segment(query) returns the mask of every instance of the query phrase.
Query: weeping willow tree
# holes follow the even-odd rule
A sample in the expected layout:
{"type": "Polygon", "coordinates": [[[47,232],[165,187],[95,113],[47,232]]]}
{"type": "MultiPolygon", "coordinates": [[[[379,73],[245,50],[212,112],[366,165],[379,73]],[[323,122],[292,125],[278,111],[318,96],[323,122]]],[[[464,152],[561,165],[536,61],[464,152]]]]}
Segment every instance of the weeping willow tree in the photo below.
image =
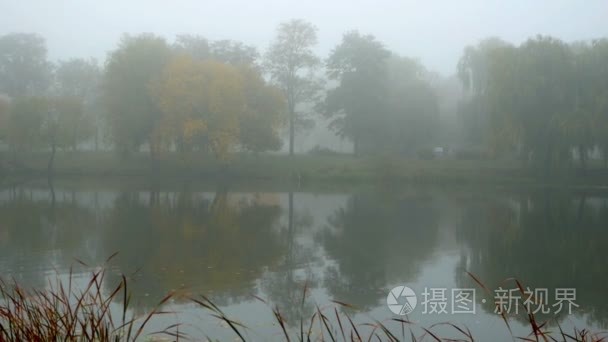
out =
{"type": "Polygon", "coordinates": [[[482,41],[478,46],[467,48],[459,64],[459,74],[465,87],[471,88],[470,101],[479,104],[475,109],[477,125],[484,132],[482,141],[496,152],[518,151],[525,165],[533,165],[543,169],[545,175],[572,160],[574,149],[584,169],[589,152],[596,147],[605,148],[607,120],[606,102],[608,70],[606,40],[569,45],[552,37],[536,36],[517,46],[513,46],[497,40],[482,41]]]}

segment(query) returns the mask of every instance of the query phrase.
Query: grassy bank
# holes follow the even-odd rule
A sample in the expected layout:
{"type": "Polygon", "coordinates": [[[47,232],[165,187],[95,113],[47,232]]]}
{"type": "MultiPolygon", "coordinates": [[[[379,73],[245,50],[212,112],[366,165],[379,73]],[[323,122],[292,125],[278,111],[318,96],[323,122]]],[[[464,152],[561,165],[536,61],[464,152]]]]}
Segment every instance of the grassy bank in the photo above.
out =
{"type": "MultiPolygon", "coordinates": [[[[129,304],[131,296],[128,289],[128,279],[123,276],[117,285],[105,289],[106,276],[104,268],[92,273],[87,285],[83,288],[73,286],[71,272],[67,283],[59,281],[45,289],[25,289],[15,282],[6,282],[0,279],[0,341],[145,341],[188,340],[201,338],[183,332],[185,326],[178,322],[170,322],[166,328],[155,332],[145,332],[147,325],[158,316],[177,313],[163,307],[172,299],[178,297],[177,293],[171,293],[159,300],[158,305],[147,313],[132,315],[129,304]],[[112,310],[111,305],[116,305],[120,310],[112,310]]],[[[439,323],[426,327],[408,320],[408,316],[399,316],[383,321],[373,320],[359,322],[352,318],[358,309],[346,303],[335,301],[322,305],[316,304],[310,316],[304,314],[304,304],[310,295],[305,285],[302,291],[300,302],[302,317],[291,321],[287,321],[280,308],[256,296],[251,297],[266,305],[274,327],[273,340],[284,341],[459,341],[469,342],[477,340],[467,326],[448,322],[439,323]]],[[[564,331],[557,320],[541,322],[536,320],[534,314],[528,314],[530,332],[528,336],[504,336],[504,330],[496,331],[496,337],[529,341],[581,341],[597,342],[606,340],[606,333],[595,333],[586,329],[564,331]]],[[[216,321],[232,332],[234,340],[247,341],[256,334],[246,324],[230,317],[210,299],[202,296],[183,298],[209,313],[207,319],[216,321]]],[[[510,332],[509,318],[503,314],[502,319],[510,332]]],[[[206,340],[217,340],[212,337],[206,336],[206,340]]]]}
{"type": "MultiPolygon", "coordinates": [[[[151,160],[147,154],[136,154],[124,159],[111,152],[58,152],[55,161],[55,176],[124,177],[141,177],[226,179],[267,180],[281,182],[304,183],[311,182],[354,183],[365,182],[391,182],[479,184],[484,183],[513,184],[558,185],[566,183],[572,185],[608,185],[608,172],[598,166],[593,166],[583,175],[575,168],[555,170],[556,177],[548,178],[521,167],[519,162],[512,160],[460,160],[450,159],[430,160],[408,159],[389,157],[371,157],[357,158],[347,155],[297,155],[293,157],[282,155],[268,155],[234,154],[229,161],[219,161],[210,156],[205,157],[199,154],[165,154],[157,160],[151,160]]],[[[16,166],[11,166],[5,173],[11,174],[40,176],[46,175],[49,153],[34,153],[22,156],[16,166]]],[[[5,154],[1,160],[9,160],[5,154]]]]}

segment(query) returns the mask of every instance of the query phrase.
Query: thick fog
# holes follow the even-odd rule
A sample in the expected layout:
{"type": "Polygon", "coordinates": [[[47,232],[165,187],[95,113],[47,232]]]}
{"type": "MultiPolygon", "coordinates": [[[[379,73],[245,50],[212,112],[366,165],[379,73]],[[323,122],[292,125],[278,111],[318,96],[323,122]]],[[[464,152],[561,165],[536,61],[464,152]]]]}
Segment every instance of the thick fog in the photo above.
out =
{"type": "Polygon", "coordinates": [[[170,39],[181,33],[199,34],[212,40],[227,39],[239,40],[263,50],[272,39],[278,23],[294,18],[302,18],[317,26],[319,39],[318,54],[324,57],[339,42],[344,32],[353,29],[372,34],[398,54],[419,58],[427,68],[445,75],[453,74],[464,47],[486,37],[497,36],[516,44],[536,34],[550,35],[568,42],[608,36],[608,2],[604,0],[544,0],[540,1],[518,0],[509,1],[485,0],[450,1],[378,0],[299,1],[289,0],[234,1],[186,0],[167,1],[153,0],[106,1],[86,0],[1,0],[0,5],[0,35],[12,32],[28,32],[37,33],[46,38],[51,60],[93,56],[102,62],[108,51],[112,50],[123,33],[152,32],[170,39]]]}
{"type": "Polygon", "coordinates": [[[45,150],[47,141],[53,147],[55,134],[65,140],[59,143],[62,148],[136,151],[217,150],[221,145],[223,157],[238,151],[306,153],[329,152],[357,154],[358,144],[366,153],[430,157],[432,150],[459,150],[460,155],[517,156],[523,160],[545,158],[563,160],[572,148],[596,158],[602,150],[608,163],[608,145],[604,137],[603,70],[608,34],[607,1],[385,1],[197,1],[193,0],[163,1],[27,1],[4,1],[0,6],[0,94],[9,95],[3,102],[5,126],[0,141],[11,148],[16,161],[19,150],[45,150]],[[536,139],[546,126],[554,130],[543,139],[536,139]],[[527,99],[526,94],[541,92],[546,96],[527,99]],[[44,114],[51,110],[63,117],[56,119],[44,114]],[[540,122],[527,120],[542,112],[540,122]]]}
{"type": "Polygon", "coordinates": [[[0,341],[163,341],[177,338],[215,340],[303,341],[307,325],[307,340],[389,340],[486,341],[507,340],[606,341],[608,322],[607,264],[608,218],[608,0],[0,0],[0,341]]]}

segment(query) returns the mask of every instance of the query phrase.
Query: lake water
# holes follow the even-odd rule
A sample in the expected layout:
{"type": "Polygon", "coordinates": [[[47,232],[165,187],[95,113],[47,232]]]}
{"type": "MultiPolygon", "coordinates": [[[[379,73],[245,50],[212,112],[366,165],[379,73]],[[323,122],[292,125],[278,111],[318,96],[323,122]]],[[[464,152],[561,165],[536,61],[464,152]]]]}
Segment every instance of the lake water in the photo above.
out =
{"type": "MultiPolygon", "coordinates": [[[[608,252],[608,196],[555,190],[519,191],[504,189],[480,189],[425,187],[339,189],[335,190],[283,190],[270,185],[206,185],[193,183],[135,184],[131,181],[80,181],[54,181],[52,191],[44,180],[0,189],[0,276],[15,279],[25,286],[44,287],[49,277],[65,277],[73,265],[76,281],[86,281],[90,270],[75,260],[97,268],[113,253],[119,252],[107,265],[109,284],[127,274],[133,296],[132,311],[137,314],[149,312],[169,290],[179,294],[164,307],[179,313],[155,318],[148,329],[156,331],[178,320],[187,324],[183,329],[196,337],[208,336],[231,340],[235,337],[228,327],[209,316],[206,310],[179,296],[204,294],[214,301],[226,314],[248,326],[247,337],[253,340],[270,340],[282,337],[269,306],[277,305],[288,323],[298,323],[300,316],[311,317],[317,304],[324,310],[333,310],[332,299],[357,307],[351,314],[356,322],[386,321],[392,318],[406,318],[390,311],[386,298],[392,288],[405,285],[416,293],[417,305],[407,318],[422,326],[445,321],[468,326],[477,340],[512,341],[502,317],[494,312],[499,286],[506,290],[517,288],[511,277],[517,278],[524,286],[548,293],[546,312],[537,314],[539,322],[550,318],[567,329],[574,326],[599,331],[608,325],[608,252]],[[456,312],[466,302],[453,303],[462,289],[475,289],[475,301],[464,314],[456,312]],[[570,315],[565,301],[559,314],[556,293],[575,295],[570,315]],[[478,278],[491,292],[487,294],[466,271],[478,278]],[[309,294],[303,307],[301,301],[305,286],[309,294]],[[264,304],[253,295],[269,302],[264,304]]],[[[514,306],[509,310],[511,328],[516,336],[526,336],[530,331],[525,315],[514,315],[514,306]]],[[[462,338],[459,333],[446,327],[436,330],[445,337],[462,338]]],[[[417,336],[423,331],[414,327],[417,336]]]]}

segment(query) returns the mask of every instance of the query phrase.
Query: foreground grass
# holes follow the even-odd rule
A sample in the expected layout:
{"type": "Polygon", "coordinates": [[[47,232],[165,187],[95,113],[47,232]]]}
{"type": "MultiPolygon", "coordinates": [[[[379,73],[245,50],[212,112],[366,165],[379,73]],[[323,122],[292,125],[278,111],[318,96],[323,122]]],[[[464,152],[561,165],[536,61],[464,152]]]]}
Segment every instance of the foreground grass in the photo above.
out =
{"type": "MultiPolygon", "coordinates": [[[[143,334],[146,325],[157,316],[168,313],[160,308],[174,295],[169,294],[159,302],[158,306],[149,313],[138,318],[129,314],[130,297],[125,276],[107,295],[103,288],[105,270],[94,271],[85,289],[73,289],[71,271],[68,284],[59,282],[44,290],[24,290],[16,282],[8,283],[0,280],[0,341],[125,341],[148,340],[188,340],[189,336],[180,331],[181,324],[177,321],[161,331],[143,334]],[[120,303],[121,311],[117,314],[110,306],[116,302],[120,303]]],[[[254,297],[269,307],[277,327],[277,339],[283,341],[447,341],[475,341],[475,337],[467,327],[448,322],[435,324],[429,327],[422,327],[406,319],[396,318],[381,322],[375,321],[355,323],[348,313],[352,308],[349,304],[336,301],[322,308],[317,305],[311,317],[301,317],[298,322],[287,322],[278,307],[273,307],[260,298],[254,297]],[[451,335],[439,334],[435,329],[448,327],[451,335]]],[[[606,334],[597,334],[584,329],[566,332],[557,324],[559,332],[549,332],[548,322],[537,322],[534,315],[529,315],[530,335],[511,338],[526,341],[564,341],[597,342],[606,340],[606,334]]],[[[188,299],[207,310],[211,318],[225,324],[233,333],[236,340],[247,341],[249,328],[244,324],[229,317],[207,297],[200,296],[188,299]]],[[[302,310],[308,293],[304,286],[301,302],[302,310]]],[[[503,316],[505,324],[509,327],[508,319],[503,316]]]]}
{"type": "Polygon", "coordinates": [[[28,290],[24,289],[14,282],[8,283],[0,279],[0,341],[131,341],[139,338],[146,323],[156,312],[151,313],[141,322],[127,315],[129,301],[126,278],[125,277],[109,295],[105,295],[103,287],[105,271],[98,271],[93,273],[89,282],[85,289],[76,289],[72,287],[71,276],[68,284],[58,283],[48,289],[42,290],[28,290]],[[121,317],[113,317],[110,306],[121,294],[123,306],[121,317]]]}
{"type": "MultiPolygon", "coordinates": [[[[524,169],[517,160],[458,160],[452,159],[430,160],[408,159],[389,157],[372,157],[358,158],[348,155],[300,155],[292,156],[266,154],[254,155],[245,153],[232,155],[229,161],[220,162],[211,156],[204,156],[198,153],[186,154],[171,153],[163,155],[157,160],[151,160],[147,154],[142,153],[132,155],[128,158],[121,158],[112,152],[59,152],[56,157],[54,173],[59,176],[89,176],[93,177],[124,176],[139,176],[169,178],[174,177],[189,178],[267,180],[300,184],[310,182],[354,183],[363,182],[394,182],[479,184],[484,183],[517,184],[561,184],[566,183],[575,185],[586,184],[599,185],[608,184],[608,173],[598,165],[594,166],[583,176],[574,168],[556,170],[557,177],[549,179],[524,169]]],[[[20,157],[16,167],[11,168],[13,174],[47,175],[48,153],[32,153],[20,157]]],[[[10,160],[8,155],[0,155],[0,161],[10,160]]]]}

